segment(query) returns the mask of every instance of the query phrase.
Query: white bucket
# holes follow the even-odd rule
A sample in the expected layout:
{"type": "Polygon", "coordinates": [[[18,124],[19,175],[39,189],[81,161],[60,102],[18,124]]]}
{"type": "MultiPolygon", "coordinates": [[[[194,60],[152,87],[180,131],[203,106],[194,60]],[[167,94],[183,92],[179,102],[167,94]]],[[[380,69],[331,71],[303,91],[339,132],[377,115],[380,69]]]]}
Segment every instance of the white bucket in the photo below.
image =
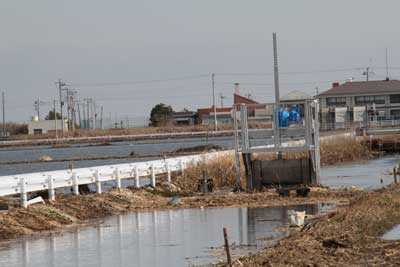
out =
{"type": "Polygon", "coordinates": [[[299,212],[293,210],[289,210],[288,213],[289,225],[292,227],[298,227],[304,225],[304,222],[306,214],[305,211],[299,212]]]}

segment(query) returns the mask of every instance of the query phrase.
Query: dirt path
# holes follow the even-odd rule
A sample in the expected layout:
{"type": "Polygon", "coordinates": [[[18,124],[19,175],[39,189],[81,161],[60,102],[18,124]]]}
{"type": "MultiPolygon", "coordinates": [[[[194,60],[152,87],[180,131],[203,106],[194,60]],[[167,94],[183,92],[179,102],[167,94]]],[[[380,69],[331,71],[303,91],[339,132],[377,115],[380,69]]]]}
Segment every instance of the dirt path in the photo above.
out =
{"type": "Polygon", "coordinates": [[[47,231],[58,231],[69,226],[82,224],[91,219],[102,218],[114,214],[130,211],[158,210],[163,209],[198,208],[202,207],[206,208],[221,207],[246,206],[266,206],[283,205],[306,204],[337,201],[341,203],[348,203],[353,198],[359,194],[359,191],[343,190],[313,189],[309,198],[299,198],[295,197],[285,198],[279,198],[276,194],[271,192],[259,193],[226,193],[207,195],[198,195],[176,198],[176,204],[171,204],[171,196],[167,196],[168,192],[155,191],[151,192],[145,189],[130,189],[128,188],[119,190],[115,189],[102,194],[91,194],[76,196],[59,194],[54,202],[50,203],[33,205],[26,209],[18,208],[13,208],[6,213],[0,214],[0,240],[5,240],[27,235],[37,235],[47,231]]]}
{"type": "Polygon", "coordinates": [[[239,259],[233,266],[354,266],[400,266],[400,241],[385,241],[380,239],[381,235],[395,225],[400,223],[400,185],[383,189],[361,193],[356,197],[352,199],[350,205],[341,208],[336,212],[313,222],[301,229],[294,229],[289,237],[279,241],[275,247],[264,250],[252,256],[239,259]]]}

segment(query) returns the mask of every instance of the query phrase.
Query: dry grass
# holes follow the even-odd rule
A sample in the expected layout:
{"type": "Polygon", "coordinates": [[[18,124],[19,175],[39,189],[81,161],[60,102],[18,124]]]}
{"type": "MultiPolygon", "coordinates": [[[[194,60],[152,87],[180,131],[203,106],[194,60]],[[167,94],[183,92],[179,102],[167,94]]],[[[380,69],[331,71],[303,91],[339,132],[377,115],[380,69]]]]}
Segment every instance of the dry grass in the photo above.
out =
{"type": "MultiPolygon", "coordinates": [[[[215,188],[218,189],[225,187],[234,187],[236,183],[236,165],[234,156],[222,156],[206,162],[203,161],[195,164],[191,164],[185,171],[183,176],[178,176],[174,178],[174,183],[185,191],[192,192],[197,190],[199,179],[203,179],[204,175],[206,177],[212,178],[214,183],[215,188]]],[[[243,162],[241,168],[242,172],[241,175],[242,179],[241,180],[244,184],[244,169],[243,162]]],[[[245,188],[243,183],[241,188],[245,188]]]]}
{"type": "Polygon", "coordinates": [[[330,165],[343,162],[347,162],[372,158],[373,154],[371,150],[364,144],[357,139],[353,137],[342,137],[338,138],[330,139],[325,140],[320,143],[321,151],[321,165],[330,165]]]}
{"type": "Polygon", "coordinates": [[[353,200],[350,206],[342,208],[336,213],[317,221],[306,230],[300,231],[293,231],[290,237],[279,242],[277,246],[263,251],[255,255],[242,259],[243,266],[368,266],[399,266],[400,258],[400,241],[384,241],[380,239],[381,235],[399,222],[400,218],[400,195],[399,186],[392,186],[391,188],[369,192],[365,192],[353,200]],[[338,248],[327,246],[335,242],[342,247],[338,248]]]}
{"type": "MultiPolygon", "coordinates": [[[[368,159],[372,158],[373,154],[369,148],[359,140],[355,138],[351,137],[336,137],[338,138],[327,139],[320,142],[321,165],[332,165],[337,163],[368,159]]],[[[288,152],[282,153],[282,158],[287,159],[292,159],[307,158],[309,153],[305,151],[303,152],[288,152]]],[[[273,160],[277,159],[276,153],[259,153],[254,156],[258,159],[269,160],[273,160]]]]}

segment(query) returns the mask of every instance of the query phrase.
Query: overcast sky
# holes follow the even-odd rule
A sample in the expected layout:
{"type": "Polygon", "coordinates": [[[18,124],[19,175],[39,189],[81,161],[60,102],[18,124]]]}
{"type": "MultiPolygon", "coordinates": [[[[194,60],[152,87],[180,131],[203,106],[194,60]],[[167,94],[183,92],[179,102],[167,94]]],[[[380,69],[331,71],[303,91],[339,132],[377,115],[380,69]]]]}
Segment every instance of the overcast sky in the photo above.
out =
{"type": "MultiPolygon", "coordinates": [[[[161,0],[157,1],[115,0],[70,0],[66,1],[48,0],[25,1],[11,0],[2,0],[0,6],[0,89],[6,92],[7,120],[26,121],[34,114],[33,103],[35,99],[50,101],[58,97],[55,82],[59,77],[76,89],[80,98],[91,97],[104,107],[105,114],[134,117],[148,116],[152,105],[162,102],[172,105],[176,111],[183,108],[194,109],[211,105],[210,73],[216,72],[216,92],[225,95],[224,105],[232,105],[233,82],[241,82],[241,92],[263,102],[273,100],[273,78],[272,31],[278,33],[279,65],[281,75],[281,96],[292,90],[299,90],[314,95],[316,85],[320,91],[327,90],[332,81],[343,81],[351,77],[363,79],[361,68],[371,66],[374,72],[373,79],[383,79],[385,75],[385,47],[389,52],[390,77],[398,79],[400,75],[400,41],[398,11],[400,7],[400,1],[338,0],[334,1],[310,0],[251,1],[227,0],[161,0]],[[140,83],[134,81],[162,80],[172,78],[178,80],[140,83]],[[252,72],[256,75],[243,75],[252,72]]],[[[48,110],[51,106],[42,106],[43,112],[48,110]]]]}

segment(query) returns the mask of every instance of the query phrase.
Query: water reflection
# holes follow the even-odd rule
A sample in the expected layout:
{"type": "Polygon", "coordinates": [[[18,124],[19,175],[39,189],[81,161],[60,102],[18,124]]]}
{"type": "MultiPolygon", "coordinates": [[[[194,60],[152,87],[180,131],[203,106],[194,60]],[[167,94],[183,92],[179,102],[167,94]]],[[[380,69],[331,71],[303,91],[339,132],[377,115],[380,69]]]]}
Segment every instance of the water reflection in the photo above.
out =
{"type": "Polygon", "coordinates": [[[0,266],[151,266],[187,266],[191,264],[203,264],[219,260],[215,256],[223,244],[222,228],[227,227],[230,242],[244,247],[237,246],[232,253],[243,253],[274,244],[278,239],[287,235],[287,231],[275,231],[279,227],[287,226],[287,210],[294,209],[300,211],[304,210],[309,214],[314,214],[325,210],[327,206],[319,205],[303,205],[287,207],[206,209],[195,209],[160,211],[124,214],[108,218],[94,227],[81,228],[61,235],[52,235],[47,238],[36,239],[32,240],[26,239],[9,243],[0,250],[0,266]]]}

